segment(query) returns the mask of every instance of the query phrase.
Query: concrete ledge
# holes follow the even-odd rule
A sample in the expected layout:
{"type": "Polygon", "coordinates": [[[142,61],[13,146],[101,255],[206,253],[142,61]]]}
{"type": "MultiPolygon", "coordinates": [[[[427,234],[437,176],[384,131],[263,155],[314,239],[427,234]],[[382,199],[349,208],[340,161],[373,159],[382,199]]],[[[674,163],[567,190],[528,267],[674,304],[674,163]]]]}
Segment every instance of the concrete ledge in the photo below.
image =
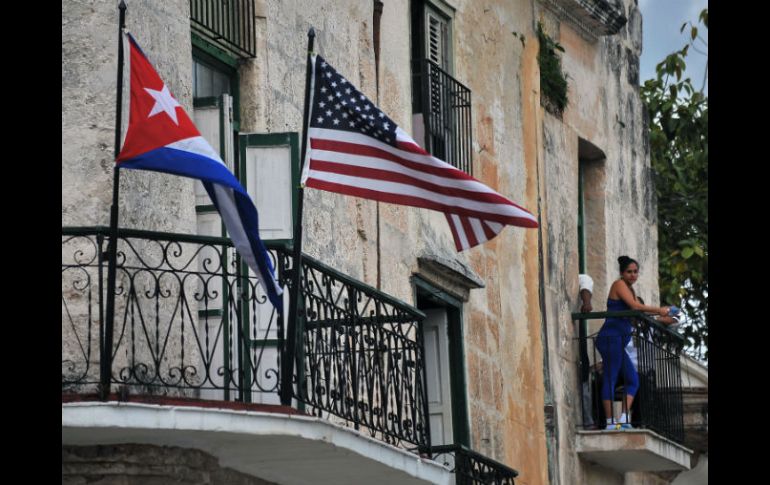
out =
{"type": "Polygon", "coordinates": [[[320,418],[278,413],[115,402],[62,403],[62,444],[80,446],[136,443],[199,449],[219,458],[221,466],[277,483],[303,485],[328,483],[341,484],[453,484],[455,477],[447,467],[320,418]]]}
{"type": "Polygon", "coordinates": [[[588,39],[594,39],[598,36],[617,34],[628,21],[619,7],[606,0],[543,0],[543,4],[557,15],[560,19],[568,21],[574,26],[588,39]]]}
{"type": "Polygon", "coordinates": [[[676,471],[689,470],[691,466],[692,451],[650,430],[639,429],[638,430],[600,431],[577,431],[576,442],[576,449],[580,458],[623,473],[637,471],[676,471]]]}

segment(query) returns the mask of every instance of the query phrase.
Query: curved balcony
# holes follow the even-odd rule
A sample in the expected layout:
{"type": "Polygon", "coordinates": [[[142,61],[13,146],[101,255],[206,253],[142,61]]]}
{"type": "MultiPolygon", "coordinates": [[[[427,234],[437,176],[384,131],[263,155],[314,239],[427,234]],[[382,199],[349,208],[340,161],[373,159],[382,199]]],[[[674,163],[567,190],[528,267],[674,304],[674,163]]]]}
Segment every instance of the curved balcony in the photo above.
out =
{"type": "MultiPolygon", "coordinates": [[[[339,461],[354,461],[355,483],[371,482],[367,469],[396,468],[382,476],[408,483],[450,483],[453,470],[431,459],[422,324],[425,315],[415,308],[343,274],[304,254],[301,260],[298,320],[292,324],[272,307],[257,280],[241,262],[228,239],[121,229],[118,234],[114,319],[105,318],[108,232],[107,227],[62,229],[62,394],[63,444],[80,445],[136,442],[169,446],[189,446],[208,450],[228,464],[233,452],[244,458],[231,467],[255,474],[245,449],[281,450],[286,442],[299,440],[326,465],[329,484],[339,461]],[[230,438],[236,434],[238,444],[259,437],[258,444],[235,446],[230,438]],[[289,332],[295,332],[296,345],[291,349],[289,332]],[[315,430],[306,436],[299,428],[315,430]]],[[[283,245],[268,247],[279,281],[286,286],[284,308],[292,304],[291,275],[296,268],[290,251],[283,245]]],[[[313,472],[288,466],[279,459],[262,464],[262,477],[285,483],[305,483],[313,472]]],[[[496,463],[466,449],[460,453],[474,459],[455,462],[495,468],[496,463]]],[[[455,477],[458,483],[490,483],[482,475],[468,475],[459,468],[455,477]]]]}

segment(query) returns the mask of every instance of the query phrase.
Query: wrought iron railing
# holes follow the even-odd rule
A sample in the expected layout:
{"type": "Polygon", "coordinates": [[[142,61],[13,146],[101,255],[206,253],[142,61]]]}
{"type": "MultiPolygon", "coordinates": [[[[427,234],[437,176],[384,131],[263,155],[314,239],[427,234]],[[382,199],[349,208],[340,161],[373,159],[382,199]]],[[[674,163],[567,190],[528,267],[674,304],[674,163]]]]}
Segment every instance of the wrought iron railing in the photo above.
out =
{"type": "MultiPolygon", "coordinates": [[[[517,471],[459,445],[430,447],[422,321],[426,316],[416,309],[303,254],[300,278],[301,296],[296,351],[287,353],[286,329],[293,328],[273,309],[261,287],[237,258],[230,239],[121,229],[118,237],[115,317],[113,345],[105,345],[106,251],[109,241],[109,228],[103,227],[62,229],[62,393],[109,395],[110,389],[124,396],[134,394],[280,404],[281,386],[288,382],[299,410],[352,427],[388,443],[412,449],[451,466],[459,484],[512,484],[517,471]],[[290,380],[281,379],[281,365],[287,358],[296,361],[290,380]],[[99,389],[106,381],[108,390],[99,389]]],[[[290,303],[290,285],[293,259],[286,247],[268,246],[280,282],[286,286],[284,308],[290,303]]]]}
{"type": "MultiPolygon", "coordinates": [[[[425,315],[413,308],[304,255],[301,274],[302,315],[296,352],[287,353],[285,337],[287,321],[275,311],[257,282],[238,261],[229,239],[131,230],[119,231],[114,336],[112,345],[103,345],[107,269],[104,254],[109,240],[107,228],[67,228],[62,230],[62,392],[84,393],[103,392],[100,381],[121,392],[280,404],[281,363],[289,354],[298,357],[290,382],[292,393],[306,412],[352,426],[389,443],[429,447],[429,435],[421,322],[425,315]],[[100,375],[100,362],[110,360],[109,376],[100,375]]],[[[293,266],[291,254],[281,246],[268,247],[281,284],[288,284],[293,266]]],[[[290,291],[286,291],[283,307],[288,308],[290,291]]]]}
{"type": "Polygon", "coordinates": [[[631,338],[620,336],[582,335],[578,340],[581,357],[578,363],[579,369],[583,418],[580,425],[586,429],[605,429],[608,418],[621,429],[636,428],[650,429],[681,444],[684,438],[683,409],[680,356],[685,341],[681,335],[659,323],[646,314],[636,311],[612,312],[575,313],[571,316],[576,320],[601,319],[610,317],[631,319],[633,323],[631,338]],[[610,395],[613,403],[608,417],[602,401],[601,391],[605,373],[618,375],[616,382],[610,384],[610,395]],[[618,369],[612,369],[608,363],[603,363],[597,344],[601,348],[619,352],[621,357],[618,369]],[[625,407],[629,385],[638,384],[629,414],[625,407]],[[619,418],[626,411],[626,420],[622,422],[619,418]]]}
{"type": "Polygon", "coordinates": [[[421,323],[425,316],[417,310],[337,271],[311,258],[303,256],[302,273],[302,340],[301,347],[303,367],[296,397],[308,406],[307,411],[320,416],[331,414],[340,417],[381,440],[396,444],[402,441],[420,446],[429,445],[424,361],[421,323]]]}
{"type": "Polygon", "coordinates": [[[429,449],[434,460],[451,467],[456,476],[456,485],[514,485],[514,478],[518,475],[517,471],[498,462],[473,451],[460,444],[434,446],[429,449]]]}
{"type": "MultiPolygon", "coordinates": [[[[262,288],[239,267],[229,240],[221,238],[121,230],[118,247],[114,340],[112,346],[110,382],[136,393],[174,395],[212,399],[272,402],[278,387],[279,351],[283,337],[283,323],[267,300],[262,288]]],[[[106,287],[106,262],[102,256],[108,241],[106,228],[67,228],[62,231],[62,269],[63,341],[62,387],[74,390],[96,389],[100,380],[98,363],[105,358],[106,346],[100,345],[106,287]]],[[[278,250],[271,253],[280,278],[284,278],[286,268],[278,250]]]]}
{"type": "Polygon", "coordinates": [[[190,0],[190,17],[192,29],[206,38],[239,56],[250,57],[256,57],[255,5],[253,0],[190,0]]]}
{"type": "Polygon", "coordinates": [[[422,114],[424,126],[424,148],[434,156],[467,173],[472,175],[472,149],[471,91],[452,77],[433,62],[427,59],[413,61],[412,71],[413,83],[413,112],[422,114]]]}

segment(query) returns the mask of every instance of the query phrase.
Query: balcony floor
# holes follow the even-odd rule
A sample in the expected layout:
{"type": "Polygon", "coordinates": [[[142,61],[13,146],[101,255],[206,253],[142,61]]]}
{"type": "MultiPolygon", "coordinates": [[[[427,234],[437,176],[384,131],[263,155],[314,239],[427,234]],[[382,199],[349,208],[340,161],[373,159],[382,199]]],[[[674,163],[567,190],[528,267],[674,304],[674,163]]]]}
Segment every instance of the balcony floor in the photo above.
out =
{"type": "Polygon", "coordinates": [[[185,405],[166,405],[110,401],[104,402],[62,402],[62,444],[83,446],[107,444],[142,443],[200,449],[218,458],[221,466],[277,483],[290,485],[329,484],[449,484],[454,482],[454,476],[446,467],[321,418],[290,413],[226,409],[185,405]]]}
{"type": "Polygon", "coordinates": [[[578,454],[581,458],[615,470],[622,473],[637,471],[675,471],[690,470],[693,451],[652,431],[644,429],[635,430],[607,431],[589,431],[581,430],[577,432],[576,447],[578,454]]]}

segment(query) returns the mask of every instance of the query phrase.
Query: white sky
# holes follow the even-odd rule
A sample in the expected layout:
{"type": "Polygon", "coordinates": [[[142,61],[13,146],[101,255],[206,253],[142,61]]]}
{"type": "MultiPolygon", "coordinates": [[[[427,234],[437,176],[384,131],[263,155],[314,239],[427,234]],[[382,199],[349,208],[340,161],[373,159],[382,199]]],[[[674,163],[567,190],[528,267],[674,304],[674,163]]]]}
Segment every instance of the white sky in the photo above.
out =
{"type": "MultiPolygon", "coordinates": [[[[708,42],[707,30],[701,25],[697,23],[699,12],[708,6],[708,0],[639,0],[638,4],[642,14],[643,30],[643,49],[640,61],[640,83],[655,76],[655,65],[661,61],[667,55],[682,48],[689,39],[690,29],[686,28],[681,34],[679,30],[683,23],[689,21],[698,26],[700,35],[708,42]]],[[[707,57],[694,51],[691,46],[686,60],[687,68],[684,76],[692,79],[693,85],[696,89],[700,89],[703,83],[704,73],[707,57]]],[[[702,43],[696,41],[696,46],[699,50],[707,52],[702,43]]],[[[706,95],[708,92],[708,83],[706,83],[706,95]]]]}

